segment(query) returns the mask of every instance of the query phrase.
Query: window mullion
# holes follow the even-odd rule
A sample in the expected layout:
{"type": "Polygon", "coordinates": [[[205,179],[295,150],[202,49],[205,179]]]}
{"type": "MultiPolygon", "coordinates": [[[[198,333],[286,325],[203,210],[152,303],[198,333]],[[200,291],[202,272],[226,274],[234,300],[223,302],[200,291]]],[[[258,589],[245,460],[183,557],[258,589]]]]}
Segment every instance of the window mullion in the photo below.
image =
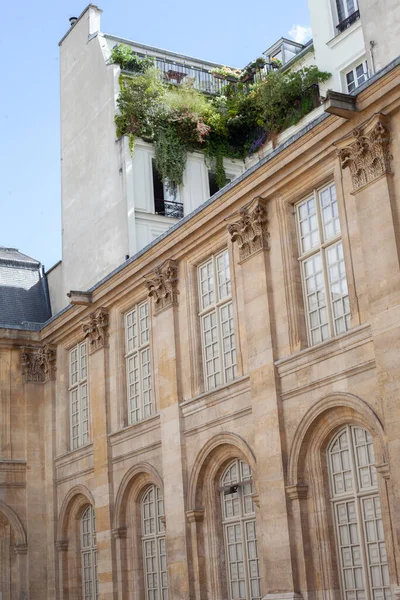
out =
{"type": "Polygon", "coordinates": [[[221,306],[216,306],[215,309],[216,315],[217,333],[218,337],[219,359],[219,364],[221,376],[221,384],[225,384],[226,382],[225,366],[223,349],[222,336],[221,312],[221,306]]]}
{"type": "Polygon", "coordinates": [[[325,292],[325,302],[326,306],[329,325],[330,335],[331,338],[335,336],[333,317],[333,309],[331,296],[331,292],[329,282],[328,272],[326,260],[326,255],[325,248],[322,246],[320,250],[321,254],[321,259],[323,272],[325,292]]]}
{"type": "Polygon", "coordinates": [[[143,384],[143,380],[142,357],[142,351],[139,346],[137,351],[138,363],[138,375],[139,375],[138,379],[139,401],[139,419],[137,420],[142,420],[144,415],[144,401],[143,384]]]}

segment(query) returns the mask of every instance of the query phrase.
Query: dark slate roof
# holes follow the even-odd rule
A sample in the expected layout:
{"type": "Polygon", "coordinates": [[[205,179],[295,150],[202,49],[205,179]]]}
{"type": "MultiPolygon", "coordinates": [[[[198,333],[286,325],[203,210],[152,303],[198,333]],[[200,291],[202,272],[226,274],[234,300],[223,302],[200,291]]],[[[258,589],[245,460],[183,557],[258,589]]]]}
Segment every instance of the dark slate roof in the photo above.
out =
{"type": "Polygon", "coordinates": [[[51,317],[51,313],[46,279],[42,277],[40,262],[20,252],[14,248],[0,247],[0,322],[1,326],[14,325],[28,325],[28,323],[43,323],[51,317]]]}

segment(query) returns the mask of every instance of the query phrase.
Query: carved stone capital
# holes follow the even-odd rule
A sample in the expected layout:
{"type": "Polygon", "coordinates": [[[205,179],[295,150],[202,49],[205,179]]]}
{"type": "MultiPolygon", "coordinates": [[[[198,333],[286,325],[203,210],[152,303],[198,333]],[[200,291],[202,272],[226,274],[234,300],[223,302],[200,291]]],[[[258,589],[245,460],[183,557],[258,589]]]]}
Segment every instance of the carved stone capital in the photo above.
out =
{"type": "Polygon", "coordinates": [[[126,527],[119,527],[121,528],[116,528],[112,529],[112,535],[114,539],[119,539],[126,538],[127,536],[127,531],[126,527]]]}
{"type": "Polygon", "coordinates": [[[89,341],[89,352],[92,353],[107,345],[109,322],[109,317],[108,310],[103,307],[101,307],[90,313],[88,322],[83,324],[83,330],[85,337],[87,337],[89,341]]]}
{"type": "Polygon", "coordinates": [[[24,347],[21,351],[21,361],[23,377],[25,382],[30,382],[43,383],[47,381],[55,379],[56,371],[56,347],[47,344],[42,348],[32,348],[24,347]]]}
{"type": "Polygon", "coordinates": [[[145,283],[147,287],[149,297],[153,297],[155,302],[156,313],[160,312],[167,307],[177,304],[179,292],[177,288],[178,278],[178,262],[172,259],[167,259],[162,265],[158,267],[151,273],[145,276],[145,283]]]}
{"type": "Polygon", "coordinates": [[[353,186],[353,192],[357,191],[385,174],[390,173],[390,163],[393,158],[389,151],[390,143],[390,131],[387,119],[384,115],[378,114],[369,122],[353,130],[351,139],[348,138],[336,144],[337,147],[342,169],[349,168],[351,174],[353,186]]]}
{"type": "Polygon", "coordinates": [[[387,463],[383,463],[379,465],[376,465],[376,470],[385,480],[389,480],[390,478],[390,473],[389,464],[387,463]]]}
{"type": "Polygon", "coordinates": [[[269,250],[268,238],[269,236],[268,227],[268,220],[266,206],[266,199],[257,196],[252,202],[240,209],[238,213],[229,218],[228,231],[231,237],[232,243],[237,242],[239,247],[240,261],[243,261],[261,250],[269,250]]]}
{"type": "Polygon", "coordinates": [[[308,496],[308,485],[304,484],[294,484],[296,485],[292,485],[286,486],[286,492],[289,499],[292,500],[306,499],[308,496]]]}
{"type": "Polygon", "coordinates": [[[258,508],[260,508],[260,497],[258,493],[256,492],[255,492],[251,494],[251,497],[254,505],[258,508]]]}
{"type": "Polygon", "coordinates": [[[60,552],[64,552],[68,550],[68,541],[66,540],[56,540],[55,545],[56,549],[60,552]]]}
{"type": "Polygon", "coordinates": [[[15,554],[20,555],[25,555],[27,554],[28,548],[27,544],[19,544],[14,547],[15,554]]]}
{"type": "Polygon", "coordinates": [[[196,510],[192,510],[186,511],[186,516],[187,520],[189,523],[202,522],[204,519],[204,510],[202,509],[198,509],[196,510]]]}

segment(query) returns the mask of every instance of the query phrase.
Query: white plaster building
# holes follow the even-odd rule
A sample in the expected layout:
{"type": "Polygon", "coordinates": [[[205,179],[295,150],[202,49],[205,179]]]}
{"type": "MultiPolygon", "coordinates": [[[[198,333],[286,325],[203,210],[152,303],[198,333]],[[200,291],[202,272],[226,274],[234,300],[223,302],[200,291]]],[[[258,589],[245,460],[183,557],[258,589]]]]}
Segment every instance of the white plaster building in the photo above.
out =
{"type": "MultiPolygon", "coordinates": [[[[170,79],[179,84],[183,77],[192,77],[196,87],[208,92],[215,92],[218,83],[209,72],[216,64],[134,42],[101,32],[100,19],[101,9],[90,4],[77,19],[71,19],[71,27],[60,42],[61,92],[62,226],[62,261],[47,273],[53,314],[67,305],[69,290],[86,290],[165,232],[181,218],[196,209],[218,190],[202,153],[189,154],[183,183],[175,198],[171,198],[153,166],[154,151],[151,144],[138,140],[132,157],[126,138],[116,139],[114,118],[117,108],[120,67],[110,63],[111,50],[118,43],[128,44],[137,55],[154,57],[158,68],[170,79]]],[[[309,0],[313,39],[303,45],[282,37],[264,52],[268,64],[275,58],[281,59],[283,70],[315,65],[333,75],[320,87],[323,96],[330,90],[352,94],[377,70],[387,64],[399,54],[398,19],[392,19],[396,26],[384,28],[385,34],[373,31],[375,2],[363,0],[363,7],[358,7],[358,0],[309,0]]],[[[274,150],[274,144],[270,143],[243,162],[224,159],[228,181],[234,179],[274,150]]],[[[276,144],[283,144],[323,115],[324,107],[320,105],[294,126],[287,129],[278,136],[276,144]]],[[[400,11],[398,3],[393,0],[381,0],[380,7],[385,18],[400,11]]]]}

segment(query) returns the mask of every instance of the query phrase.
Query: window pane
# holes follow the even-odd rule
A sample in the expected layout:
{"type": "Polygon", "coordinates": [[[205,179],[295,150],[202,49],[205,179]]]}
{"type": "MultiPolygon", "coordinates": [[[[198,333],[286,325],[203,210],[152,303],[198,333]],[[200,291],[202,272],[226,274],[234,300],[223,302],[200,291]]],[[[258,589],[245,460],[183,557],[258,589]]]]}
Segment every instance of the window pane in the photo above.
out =
{"type": "Polygon", "coordinates": [[[203,317],[202,321],[203,329],[203,339],[205,359],[205,366],[207,389],[212,389],[218,386],[221,382],[218,335],[217,329],[216,312],[213,312],[203,317]]]}
{"type": "Polygon", "coordinates": [[[299,225],[300,229],[301,249],[302,253],[308,251],[319,244],[318,219],[317,219],[315,199],[311,198],[299,205],[298,209],[299,225]]]}
{"type": "Polygon", "coordinates": [[[149,340],[149,330],[148,307],[148,303],[145,303],[139,306],[139,312],[140,334],[140,345],[146,344],[149,340]]]}
{"type": "Polygon", "coordinates": [[[78,381],[78,349],[77,347],[72,350],[71,350],[69,355],[70,357],[70,385],[75,385],[78,381]]]}
{"type": "Polygon", "coordinates": [[[137,318],[136,309],[126,314],[125,322],[126,320],[126,351],[129,352],[137,347],[137,318]]]}
{"type": "Polygon", "coordinates": [[[335,333],[339,334],[348,330],[350,326],[350,307],[345,268],[342,243],[341,242],[333,246],[330,246],[326,251],[327,266],[330,289],[333,317],[335,328],[335,333]]]}
{"type": "Polygon", "coordinates": [[[315,344],[329,338],[328,316],[326,306],[326,301],[323,271],[321,253],[317,253],[308,259],[303,263],[305,279],[306,306],[309,317],[309,323],[312,343],[315,344]]]}
{"type": "Polygon", "coordinates": [[[221,330],[222,340],[223,356],[225,375],[225,381],[228,382],[233,380],[236,375],[236,357],[235,338],[232,312],[233,310],[232,303],[229,303],[220,308],[221,330]]]}
{"type": "Polygon", "coordinates": [[[219,300],[231,295],[231,287],[230,274],[229,259],[228,250],[217,256],[216,262],[217,264],[217,270],[218,288],[219,300]]]}
{"type": "Polygon", "coordinates": [[[128,358],[127,363],[128,389],[128,400],[130,419],[130,423],[136,422],[141,419],[140,396],[139,371],[139,356],[137,353],[128,358]]]}
{"type": "Polygon", "coordinates": [[[201,304],[201,308],[204,309],[214,304],[215,300],[214,285],[214,281],[213,264],[211,260],[204,265],[200,267],[199,272],[200,286],[201,304]]]}
{"type": "Polygon", "coordinates": [[[340,232],[340,226],[336,196],[336,189],[334,184],[322,190],[319,194],[322,218],[324,229],[324,239],[326,240],[339,234],[340,232]]]}
{"type": "Polygon", "coordinates": [[[152,401],[151,378],[151,368],[150,349],[148,348],[141,352],[141,367],[142,381],[143,407],[143,418],[150,416],[152,413],[152,401]]]}

